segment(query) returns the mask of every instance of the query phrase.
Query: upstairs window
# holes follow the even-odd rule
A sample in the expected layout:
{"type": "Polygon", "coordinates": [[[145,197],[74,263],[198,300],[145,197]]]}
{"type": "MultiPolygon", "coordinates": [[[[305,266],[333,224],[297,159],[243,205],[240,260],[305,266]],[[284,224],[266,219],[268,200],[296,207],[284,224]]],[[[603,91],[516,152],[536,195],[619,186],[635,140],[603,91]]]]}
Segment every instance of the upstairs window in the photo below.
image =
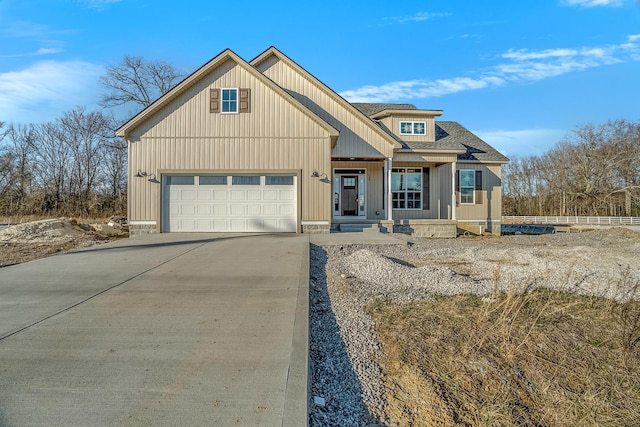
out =
{"type": "Polygon", "coordinates": [[[210,88],[210,113],[251,113],[251,88],[210,88]]]}
{"type": "Polygon", "coordinates": [[[222,89],[222,98],[221,103],[222,109],[222,113],[238,113],[238,89],[222,89]]]}
{"type": "Polygon", "coordinates": [[[405,135],[426,135],[426,122],[420,121],[400,121],[400,134],[405,135]]]}

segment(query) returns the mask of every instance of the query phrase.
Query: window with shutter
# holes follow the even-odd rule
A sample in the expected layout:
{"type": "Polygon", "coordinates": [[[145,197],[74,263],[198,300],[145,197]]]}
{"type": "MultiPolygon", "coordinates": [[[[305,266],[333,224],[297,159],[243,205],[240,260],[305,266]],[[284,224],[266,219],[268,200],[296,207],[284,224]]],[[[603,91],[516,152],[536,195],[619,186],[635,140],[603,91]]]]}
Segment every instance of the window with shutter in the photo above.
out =
{"type": "Polygon", "coordinates": [[[478,204],[482,204],[483,202],[482,180],[482,171],[480,170],[476,170],[475,173],[475,203],[478,204]]]}

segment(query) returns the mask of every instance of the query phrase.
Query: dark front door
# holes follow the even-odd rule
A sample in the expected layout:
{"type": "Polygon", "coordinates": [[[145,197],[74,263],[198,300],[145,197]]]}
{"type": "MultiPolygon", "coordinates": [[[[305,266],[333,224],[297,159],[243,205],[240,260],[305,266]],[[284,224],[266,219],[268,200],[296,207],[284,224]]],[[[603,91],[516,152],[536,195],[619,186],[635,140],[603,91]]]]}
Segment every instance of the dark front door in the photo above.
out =
{"type": "Polygon", "coordinates": [[[357,176],[342,176],[341,195],[341,200],[342,210],[341,214],[344,216],[355,216],[359,213],[357,211],[358,205],[358,196],[357,183],[358,181],[357,176]]]}

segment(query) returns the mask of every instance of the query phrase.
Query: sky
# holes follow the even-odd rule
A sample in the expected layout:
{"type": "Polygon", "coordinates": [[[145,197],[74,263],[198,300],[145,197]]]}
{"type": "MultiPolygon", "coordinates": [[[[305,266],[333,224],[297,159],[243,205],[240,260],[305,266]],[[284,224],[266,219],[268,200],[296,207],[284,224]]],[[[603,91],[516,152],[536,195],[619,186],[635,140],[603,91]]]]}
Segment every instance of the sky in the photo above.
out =
{"type": "Polygon", "coordinates": [[[75,0],[0,0],[0,122],[18,124],[39,123],[54,120],[77,106],[99,110],[98,102],[104,90],[99,81],[107,66],[117,64],[126,54],[168,62],[187,76],[228,47],[249,62],[272,44],[350,102],[411,103],[422,109],[444,110],[440,120],[457,121],[508,156],[541,155],[581,125],[619,119],[640,120],[640,0],[464,0],[380,1],[376,0],[256,1],[75,0]]]}

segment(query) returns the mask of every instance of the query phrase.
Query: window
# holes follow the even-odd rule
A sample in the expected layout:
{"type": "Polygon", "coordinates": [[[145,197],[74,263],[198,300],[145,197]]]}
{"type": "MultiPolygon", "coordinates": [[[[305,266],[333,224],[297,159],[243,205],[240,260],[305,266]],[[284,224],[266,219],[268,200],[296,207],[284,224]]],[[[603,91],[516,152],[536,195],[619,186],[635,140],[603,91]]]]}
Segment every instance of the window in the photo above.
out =
{"type": "Polygon", "coordinates": [[[238,89],[222,89],[222,113],[238,113],[238,89]]]}
{"type": "Polygon", "coordinates": [[[394,168],[392,171],[392,181],[391,185],[392,195],[392,208],[397,209],[422,209],[422,168],[394,168]]]}
{"type": "Polygon", "coordinates": [[[169,185],[194,185],[194,176],[167,176],[166,179],[166,184],[169,185]]]}
{"type": "Polygon", "coordinates": [[[474,196],[476,184],[475,181],[476,170],[460,170],[460,202],[463,204],[475,204],[474,196]]]}
{"type": "Polygon", "coordinates": [[[293,185],[293,176],[265,176],[265,185],[293,185]]]}
{"type": "Polygon", "coordinates": [[[419,122],[407,121],[400,121],[400,134],[405,135],[426,135],[426,122],[418,121],[419,122]]]}
{"type": "Polygon", "coordinates": [[[216,176],[200,176],[199,179],[199,185],[227,185],[227,176],[222,176],[218,175],[216,176]]]}
{"type": "Polygon", "coordinates": [[[260,185],[260,176],[232,176],[232,185],[260,185]]]}

